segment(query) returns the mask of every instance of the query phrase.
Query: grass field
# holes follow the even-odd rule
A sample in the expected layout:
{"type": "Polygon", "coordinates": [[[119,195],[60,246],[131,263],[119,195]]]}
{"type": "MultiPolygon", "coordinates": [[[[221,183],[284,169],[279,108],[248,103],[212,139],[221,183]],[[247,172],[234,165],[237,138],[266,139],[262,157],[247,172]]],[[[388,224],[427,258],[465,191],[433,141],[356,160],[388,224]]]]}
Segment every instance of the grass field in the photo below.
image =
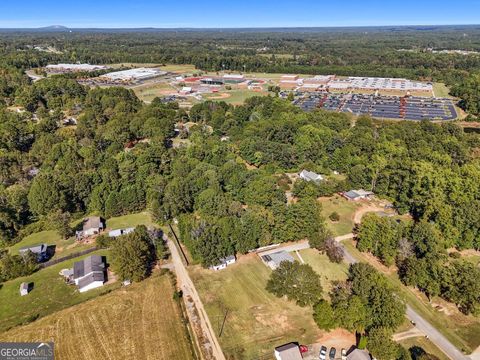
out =
{"type": "Polygon", "coordinates": [[[9,248],[10,253],[14,255],[18,255],[18,250],[23,247],[28,247],[40,244],[45,243],[50,246],[55,245],[55,252],[52,258],[54,259],[68,255],[72,253],[81,251],[94,246],[94,244],[87,244],[79,243],[75,241],[75,237],[71,237],[65,240],[55,231],[41,231],[27,236],[18,243],[10,247],[9,248]]]}
{"type": "Polygon", "coordinates": [[[140,213],[136,213],[123,216],[115,217],[111,218],[106,221],[106,225],[108,229],[117,229],[121,228],[134,227],[139,225],[152,226],[156,226],[156,225],[151,216],[150,212],[142,212],[140,213]]]}
{"type": "Polygon", "coordinates": [[[439,349],[430,341],[422,337],[416,337],[400,341],[401,346],[402,345],[407,349],[414,347],[419,347],[429,354],[435,355],[439,360],[449,360],[449,358],[439,349]]]}
{"type": "Polygon", "coordinates": [[[149,102],[153,100],[154,98],[164,96],[173,93],[177,93],[176,89],[169,85],[168,83],[162,82],[163,83],[146,84],[143,86],[137,86],[133,88],[135,93],[140,100],[149,102]]]}
{"type": "Polygon", "coordinates": [[[319,253],[317,250],[311,249],[300,250],[299,252],[303,260],[308,264],[320,275],[323,289],[324,289],[324,293],[328,293],[331,288],[331,281],[338,281],[347,280],[348,266],[346,263],[336,264],[331,262],[326,255],[319,253]]]}
{"type": "MultiPolygon", "coordinates": [[[[433,307],[428,301],[426,297],[413,289],[402,284],[396,273],[386,275],[390,282],[395,288],[398,295],[424,318],[440,331],[457,347],[467,353],[470,353],[480,345],[480,319],[471,315],[467,316],[462,314],[452,306],[448,307],[448,314],[433,307]]],[[[360,261],[369,262],[365,255],[358,251],[351,240],[342,242],[351,254],[360,261]]],[[[437,303],[448,304],[439,299],[433,299],[432,302],[437,303]]]]}
{"type": "MultiPolygon", "coordinates": [[[[8,281],[0,285],[0,331],[28,322],[37,317],[42,317],[50,314],[54,312],[79,303],[109,291],[119,285],[116,283],[109,285],[83,293],[79,293],[75,286],[66,285],[59,274],[60,270],[73,267],[73,263],[85,257],[85,256],[65,261],[55,265],[38,271],[30,276],[18,278],[14,280],[8,281]],[[19,287],[22,282],[33,283],[33,290],[26,296],[20,296],[19,291],[19,287]]],[[[108,255],[108,250],[96,251],[95,254],[108,255]]]]}
{"type": "Polygon", "coordinates": [[[192,353],[192,346],[181,313],[180,305],[172,298],[173,290],[172,281],[168,275],[155,275],[140,283],[133,284],[127,288],[119,289],[99,298],[87,302],[58,312],[28,325],[16,328],[0,335],[3,341],[54,341],[56,359],[115,359],[186,360],[195,359],[192,353]]]}
{"type": "Polygon", "coordinates": [[[219,339],[223,350],[228,359],[258,359],[271,354],[274,347],[292,341],[308,344],[314,342],[322,333],[317,327],[313,320],[310,308],[302,308],[289,301],[275,297],[264,289],[271,272],[260,260],[256,255],[252,255],[243,256],[233,265],[224,270],[215,272],[196,266],[190,267],[190,273],[204,304],[213,327],[218,337],[225,314],[227,315],[222,335],[219,339]]]}
{"type": "Polygon", "coordinates": [[[224,92],[230,96],[223,98],[217,98],[220,96],[217,94],[208,94],[203,96],[207,100],[223,101],[230,104],[236,105],[240,105],[244,103],[246,99],[256,96],[265,96],[269,94],[266,92],[260,92],[248,90],[229,90],[224,92]]]}
{"type": "Polygon", "coordinates": [[[435,97],[447,98],[451,98],[449,88],[443,83],[434,83],[433,86],[435,97]]]}
{"type": "Polygon", "coordinates": [[[334,236],[339,236],[351,233],[354,226],[354,215],[357,209],[361,206],[357,203],[347,200],[339,195],[335,195],[335,196],[327,198],[320,198],[319,201],[322,205],[322,213],[326,220],[327,225],[332,232],[333,232],[334,236]],[[328,217],[332,212],[337,212],[340,216],[340,220],[337,222],[332,222],[328,217]]]}

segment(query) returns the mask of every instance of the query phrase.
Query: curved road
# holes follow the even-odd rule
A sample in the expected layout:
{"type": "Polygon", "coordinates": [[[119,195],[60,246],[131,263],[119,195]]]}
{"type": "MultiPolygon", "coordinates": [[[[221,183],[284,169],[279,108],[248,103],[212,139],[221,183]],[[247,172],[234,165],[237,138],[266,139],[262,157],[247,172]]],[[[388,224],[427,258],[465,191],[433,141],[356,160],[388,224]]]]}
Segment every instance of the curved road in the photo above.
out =
{"type": "MultiPolygon", "coordinates": [[[[407,318],[415,323],[418,330],[420,330],[423,334],[427,335],[429,340],[448,356],[451,360],[470,360],[471,358],[465,355],[459,350],[432,325],[424,319],[407,304],[406,314],[407,318]]],[[[342,246],[344,253],[345,262],[352,264],[358,262],[356,258],[350,254],[346,248],[342,246]]],[[[343,241],[354,237],[352,233],[347,235],[336,237],[335,239],[339,244],[343,241]]]]}

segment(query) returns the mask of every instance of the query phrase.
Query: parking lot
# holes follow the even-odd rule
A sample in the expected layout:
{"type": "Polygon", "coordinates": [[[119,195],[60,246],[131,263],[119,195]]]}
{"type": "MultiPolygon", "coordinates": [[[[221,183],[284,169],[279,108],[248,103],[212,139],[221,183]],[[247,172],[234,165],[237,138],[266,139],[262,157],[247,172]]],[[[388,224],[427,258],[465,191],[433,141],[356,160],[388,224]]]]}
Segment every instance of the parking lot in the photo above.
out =
{"type": "Polygon", "coordinates": [[[341,94],[319,93],[317,94],[306,94],[297,98],[293,103],[305,111],[312,111],[316,109],[323,109],[331,111],[344,112],[351,113],[355,115],[369,115],[376,118],[408,120],[412,120],[417,121],[426,119],[433,120],[454,120],[458,117],[454,104],[451,99],[438,98],[383,96],[353,94],[341,94]]]}

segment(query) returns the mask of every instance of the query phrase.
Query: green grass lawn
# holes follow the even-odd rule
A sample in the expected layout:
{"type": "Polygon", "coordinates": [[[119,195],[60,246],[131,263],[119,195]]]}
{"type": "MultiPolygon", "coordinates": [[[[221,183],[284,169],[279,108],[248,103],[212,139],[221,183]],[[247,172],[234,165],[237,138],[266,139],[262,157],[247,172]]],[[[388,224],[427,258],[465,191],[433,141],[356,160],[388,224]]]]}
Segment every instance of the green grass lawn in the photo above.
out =
{"type": "Polygon", "coordinates": [[[411,338],[400,341],[400,344],[407,349],[414,347],[419,347],[429,354],[435,355],[439,360],[449,360],[449,358],[438,348],[430,341],[422,337],[414,337],[416,338],[411,338]]]}
{"type": "Polygon", "coordinates": [[[434,83],[433,85],[434,93],[436,97],[446,98],[450,98],[449,89],[444,83],[434,83]]]}
{"type": "Polygon", "coordinates": [[[360,206],[359,204],[351,201],[349,201],[339,195],[335,195],[335,196],[327,198],[320,198],[319,201],[322,205],[322,213],[326,220],[327,225],[332,232],[333,232],[334,236],[339,236],[351,233],[354,226],[354,215],[356,211],[360,206]],[[340,220],[337,222],[332,222],[328,217],[332,212],[337,212],[340,216],[340,220]]]}
{"type": "Polygon", "coordinates": [[[14,244],[13,246],[9,247],[9,252],[14,255],[17,255],[20,248],[33,246],[38,244],[45,243],[50,246],[55,245],[55,252],[52,259],[54,259],[68,255],[72,253],[78,252],[94,246],[94,244],[89,244],[79,243],[75,241],[75,237],[71,237],[65,240],[55,231],[51,230],[47,231],[43,231],[31,234],[27,236],[18,243],[14,244]]]}
{"type": "Polygon", "coordinates": [[[271,272],[260,260],[257,256],[253,255],[242,256],[236,264],[230,266],[226,269],[216,272],[196,266],[190,267],[190,273],[204,304],[213,327],[218,337],[225,313],[227,312],[226,320],[223,333],[219,340],[226,356],[230,359],[258,359],[272,354],[273,347],[289,342],[296,341],[306,344],[313,343],[322,333],[312,319],[311,307],[302,308],[287,300],[278,298],[265,290],[266,284],[271,272]]]}
{"type": "MultiPolygon", "coordinates": [[[[82,302],[97,296],[110,290],[118,286],[118,283],[109,285],[83,293],[79,293],[76,287],[72,285],[67,285],[59,274],[60,270],[72,267],[74,262],[79,261],[87,256],[85,256],[62,262],[56,265],[40,270],[29,276],[15,279],[4,283],[0,285],[0,331],[4,331],[10,328],[33,320],[38,317],[42,317],[57,311],[82,302]],[[33,290],[27,295],[22,297],[19,293],[19,287],[22,282],[33,283],[33,290]]],[[[108,255],[108,250],[102,250],[94,253],[101,255],[108,255]]]]}
{"type": "Polygon", "coordinates": [[[314,249],[307,249],[299,251],[299,252],[304,261],[308,264],[320,275],[323,289],[325,294],[329,292],[331,288],[331,281],[342,281],[347,279],[348,265],[344,263],[337,264],[330,261],[326,255],[320,253],[314,249]]]}
{"type": "Polygon", "coordinates": [[[260,96],[265,96],[269,94],[266,92],[259,92],[248,90],[230,90],[224,92],[230,95],[228,98],[222,98],[224,99],[216,98],[220,95],[216,94],[210,94],[203,96],[206,100],[210,99],[216,101],[223,101],[230,104],[237,105],[244,104],[245,100],[251,97],[260,96]]]}
{"type": "Polygon", "coordinates": [[[137,213],[116,217],[111,218],[106,220],[106,225],[108,229],[117,229],[131,227],[135,227],[139,225],[144,225],[148,227],[151,226],[156,226],[156,225],[151,216],[150,212],[140,212],[142,213],[137,213]]]}
{"type": "MultiPolygon", "coordinates": [[[[411,288],[403,285],[396,273],[386,274],[387,278],[394,287],[398,295],[425,319],[434,326],[458,348],[469,354],[480,345],[480,319],[471,315],[467,316],[455,310],[449,315],[434,308],[423,295],[421,296],[411,288]]],[[[347,250],[359,261],[368,262],[364,254],[358,251],[351,240],[343,241],[343,243],[347,250]]]]}

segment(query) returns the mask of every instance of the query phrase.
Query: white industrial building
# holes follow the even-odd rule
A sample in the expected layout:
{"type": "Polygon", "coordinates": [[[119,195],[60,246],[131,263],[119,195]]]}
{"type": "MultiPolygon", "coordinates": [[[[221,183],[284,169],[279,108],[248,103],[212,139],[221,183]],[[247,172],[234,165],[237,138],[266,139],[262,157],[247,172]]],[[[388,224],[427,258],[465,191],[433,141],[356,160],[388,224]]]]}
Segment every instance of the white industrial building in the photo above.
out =
{"type": "Polygon", "coordinates": [[[369,90],[373,91],[377,90],[390,91],[402,91],[406,92],[411,91],[432,92],[433,88],[432,84],[428,83],[419,82],[398,78],[386,78],[364,77],[350,77],[346,79],[335,79],[328,82],[328,88],[335,90],[344,90],[348,89],[355,90],[369,90]]]}
{"type": "Polygon", "coordinates": [[[105,70],[109,67],[102,65],[80,64],[50,64],[52,65],[47,65],[45,68],[47,72],[54,73],[79,72],[82,71],[90,71],[105,70]]]}
{"type": "Polygon", "coordinates": [[[155,68],[135,68],[137,69],[132,69],[120,71],[112,72],[102,75],[100,78],[107,81],[114,82],[129,82],[149,79],[152,78],[164,75],[167,73],[155,68]]]}

